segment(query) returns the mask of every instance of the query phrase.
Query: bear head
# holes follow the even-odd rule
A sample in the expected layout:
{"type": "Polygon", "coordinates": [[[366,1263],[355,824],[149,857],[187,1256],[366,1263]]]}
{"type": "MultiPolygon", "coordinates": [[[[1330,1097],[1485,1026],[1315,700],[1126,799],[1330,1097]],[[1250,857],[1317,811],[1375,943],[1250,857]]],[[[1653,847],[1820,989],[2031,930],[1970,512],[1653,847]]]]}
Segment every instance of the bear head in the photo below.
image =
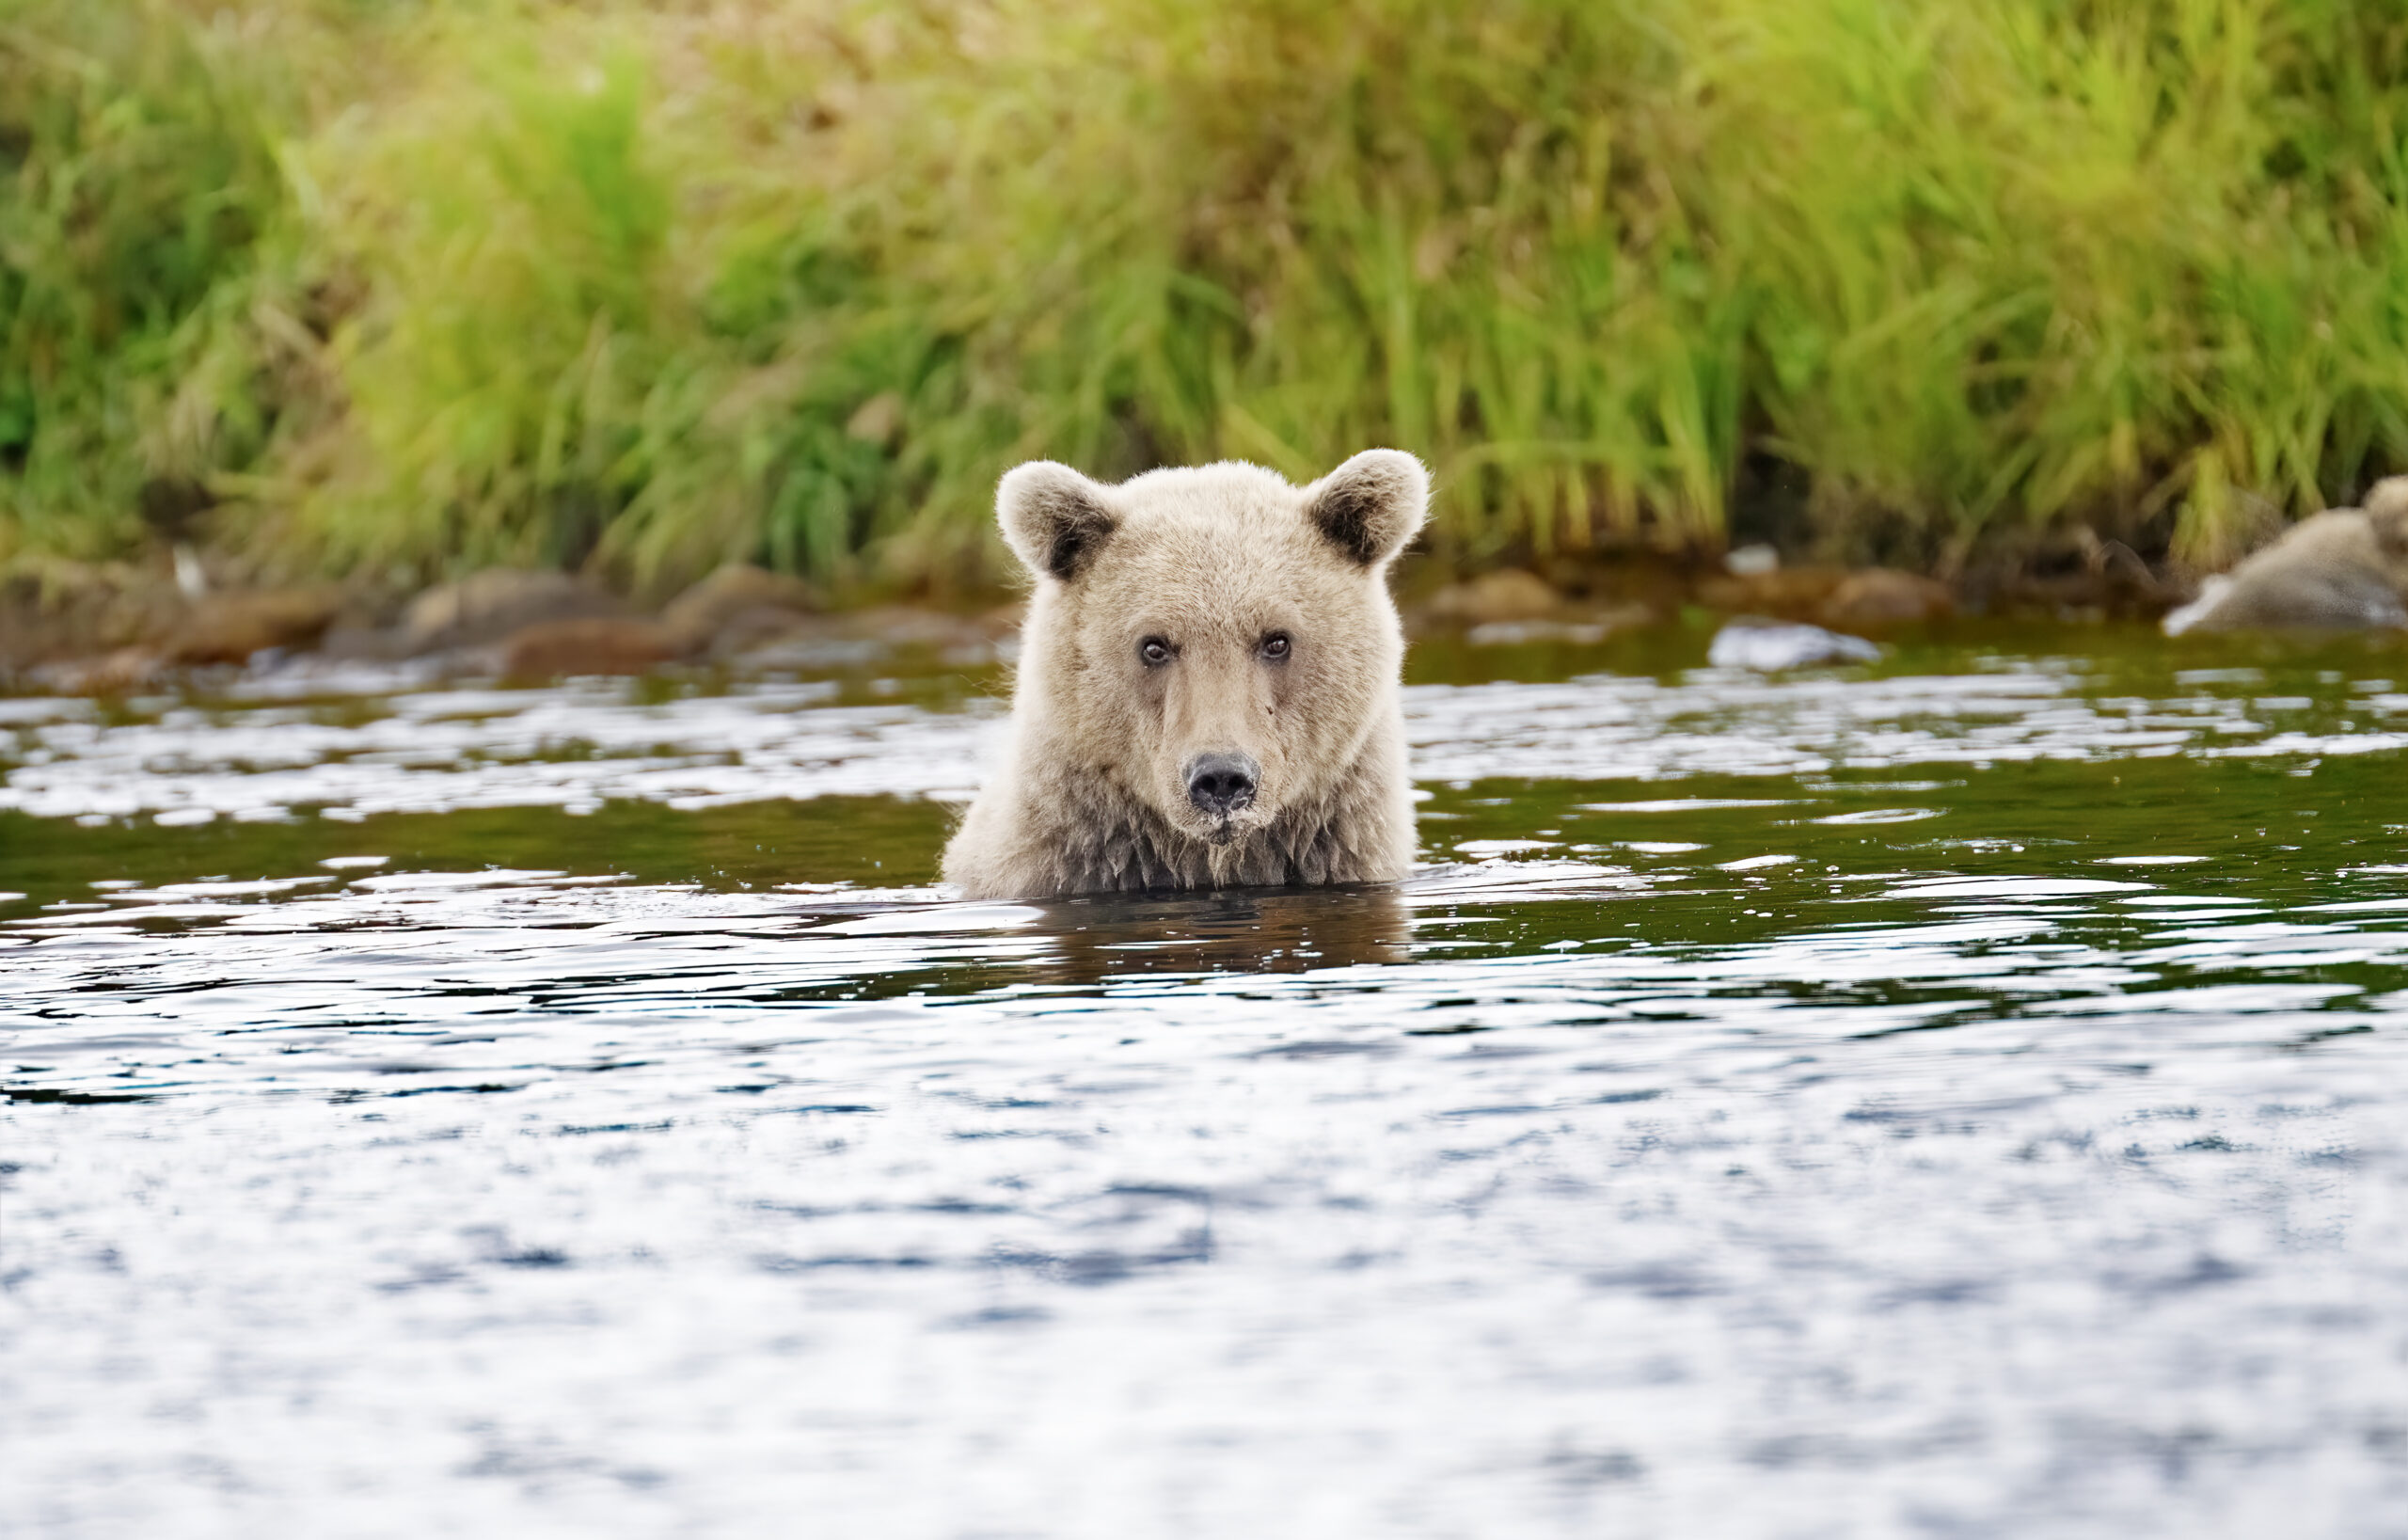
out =
{"type": "Polygon", "coordinates": [[[1022,465],[1003,478],[997,501],[1003,534],[1036,578],[1017,689],[1043,717],[1048,754],[1068,757],[1062,771],[1100,776],[1150,807],[1175,832],[1224,846],[1332,794],[1384,717],[1392,721],[1403,642],[1386,586],[1386,568],[1426,519],[1428,474],[1412,454],[1375,449],[1300,489],[1268,469],[1234,463],[1155,471],[1106,485],[1051,461],[1022,465]]]}

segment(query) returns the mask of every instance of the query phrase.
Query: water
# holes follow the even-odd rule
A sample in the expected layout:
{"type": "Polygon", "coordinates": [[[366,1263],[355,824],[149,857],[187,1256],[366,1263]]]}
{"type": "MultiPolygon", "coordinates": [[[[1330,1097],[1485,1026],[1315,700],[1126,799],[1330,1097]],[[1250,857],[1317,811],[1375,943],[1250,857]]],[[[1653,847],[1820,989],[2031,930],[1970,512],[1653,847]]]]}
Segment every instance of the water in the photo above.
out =
{"type": "Polygon", "coordinates": [[[0,701],[0,1531],[29,1535],[2398,1535],[2408,1532],[2408,645],[2182,644],[2102,630],[1969,633],[1861,668],[1772,680],[1706,669],[1688,632],[1578,649],[1417,650],[1411,711],[1427,868],[1395,890],[965,905],[932,888],[937,849],[999,722],[992,659],[842,659],[818,675],[508,691],[293,672],[126,706],[0,701]]]}

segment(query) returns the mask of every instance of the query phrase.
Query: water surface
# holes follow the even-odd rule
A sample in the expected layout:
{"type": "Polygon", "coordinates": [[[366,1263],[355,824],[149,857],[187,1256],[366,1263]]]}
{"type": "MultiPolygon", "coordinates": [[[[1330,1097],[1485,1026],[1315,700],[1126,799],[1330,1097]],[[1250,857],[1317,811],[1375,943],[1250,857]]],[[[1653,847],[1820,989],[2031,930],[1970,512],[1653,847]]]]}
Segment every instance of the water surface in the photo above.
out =
{"type": "Polygon", "coordinates": [[[936,850],[995,739],[999,663],[902,654],[789,675],[512,689],[298,669],[136,702],[0,701],[0,1511],[25,1534],[1740,1535],[2399,1534],[2408,1523],[2408,647],[2162,643],[2097,629],[1957,634],[1865,666],[1771,680],[1703,668],[1703,637],[1677,631],[1587,648],[1417,649],[1409,695],[1426,866],[1393,889],[968,905],[933,887],[936,850]]]}

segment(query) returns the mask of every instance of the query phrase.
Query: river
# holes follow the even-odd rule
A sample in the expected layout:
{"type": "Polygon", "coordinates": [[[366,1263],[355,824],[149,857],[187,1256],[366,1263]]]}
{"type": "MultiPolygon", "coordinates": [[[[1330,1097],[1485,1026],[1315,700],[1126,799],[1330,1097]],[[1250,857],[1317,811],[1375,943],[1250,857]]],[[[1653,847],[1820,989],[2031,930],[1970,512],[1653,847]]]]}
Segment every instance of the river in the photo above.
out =
{"type": "Polygon", "coordinates": [[[142,700],[0,699],[0,1532],[30,1535],[1767,1536],[2400,1535],[2408,1521],[2408,643],[2215,642],[1971,624],[1870,665],[1769,678],[1703,666],[1704,633],[1674,629],[1579,647],[1416,647],[1407,695],[1425,865],[1395,888],[1022,904],[958,902],[932,884],[945,830],[996,745],[1004,659],[851,648],[776,673],[516,689],[299,663],[142,700]]]}

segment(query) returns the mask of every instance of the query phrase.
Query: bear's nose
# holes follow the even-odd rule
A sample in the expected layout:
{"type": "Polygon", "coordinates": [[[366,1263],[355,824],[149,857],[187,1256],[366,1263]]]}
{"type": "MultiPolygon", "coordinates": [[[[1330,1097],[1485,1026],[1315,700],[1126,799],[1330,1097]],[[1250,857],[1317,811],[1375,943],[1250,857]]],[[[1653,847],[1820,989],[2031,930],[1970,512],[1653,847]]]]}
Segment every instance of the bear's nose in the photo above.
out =
{"type": "Polygon", "coordinates": [[[1187,782],[1190,802],[1211,817],[1223,818],[1253,802],[1260,768],[1254,759],[1242,754],[1215,753],[1199,755],[1188,766],[1187,782]]]}

